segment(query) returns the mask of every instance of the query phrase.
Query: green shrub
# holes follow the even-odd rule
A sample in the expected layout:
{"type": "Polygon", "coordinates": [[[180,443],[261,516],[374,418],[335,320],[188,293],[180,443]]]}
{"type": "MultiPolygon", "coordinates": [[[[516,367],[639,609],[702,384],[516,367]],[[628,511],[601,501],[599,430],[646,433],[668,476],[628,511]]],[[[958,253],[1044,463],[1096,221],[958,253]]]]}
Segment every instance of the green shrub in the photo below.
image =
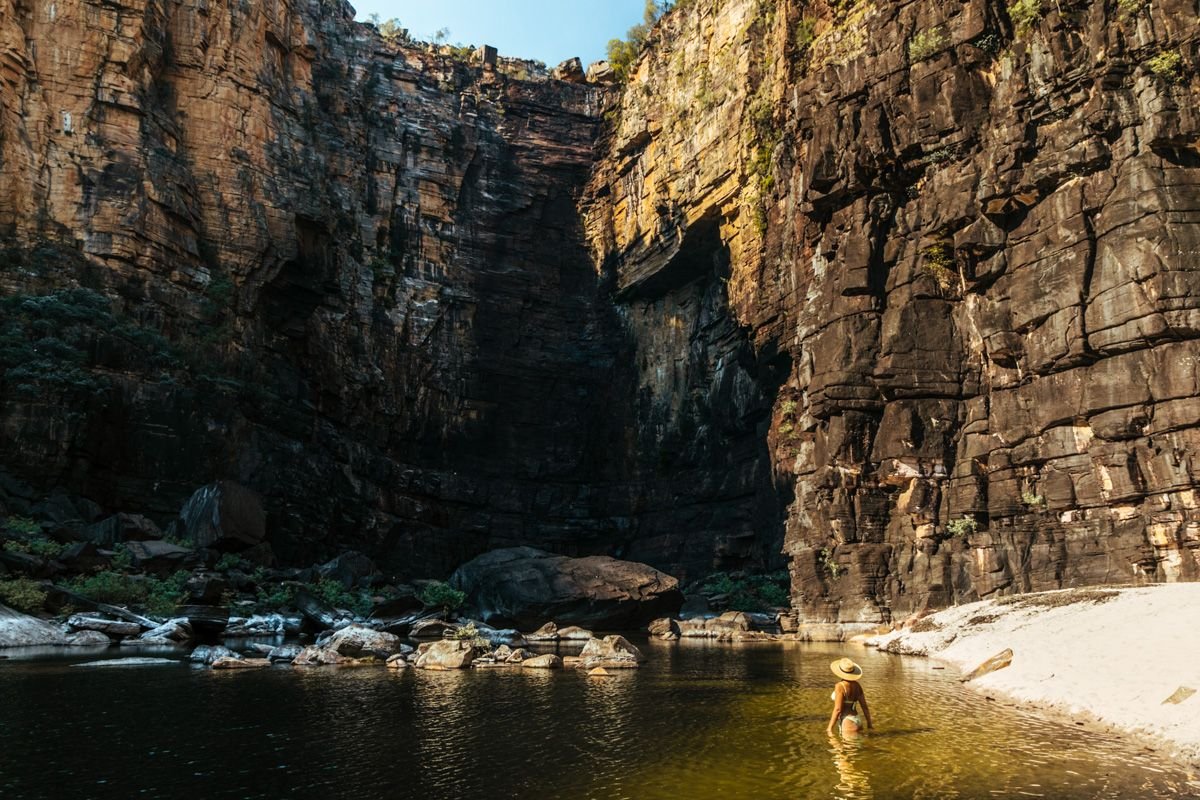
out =
{"type": "Polygon", "coordinates": [[[185,587],[192,574],[186,570],[179,570],[167,579],[145,578],[146,590],[145,608],[149,614],[159,616],[171,616],[185,596],[185,587]]]}
{"type": "Polygon", "coordinates": [[[267,612],[294,607],[297,587],[293,584],[277,584],[272,587],[264,585],[259,585],[256,594],[257,610],[267,612]]]}
{"type": "Polygon", "coordinates": [[[144,582],[130,576],[110,570],[105,570],[91,575],[78,577],[69,583],[70,588],[75,592],[93,601],[121,605],[135,605],[143,602],[147,596],[147,587],[144,582]]]}
{"type": "Polygon", "coordinates": [[[944,48],[949,43],[948,36],[939,28],[918,32],[909,40],[908,47],[910,62],[914,64],[929,58],[944,48]]]}
{"type": "Polygon", "coordinates": [[[1162,51],[1146,61],[1146,65],[1150,72],[1158,78],[1168,83],[1176,83],[1182,80],[1182,58],[1179,52],[1171,51],[1162,51]]]}
{"type": "Polygon", "coordinates": [[[967,517],[964,517],[947,522],[946,531],[952,535],[966,537],[974,533],[978,530],[978,522],[973,518],[967,517]]]}
{"type": "Polygon", "coordinates": [[[656,2],[656,0],[646,0],[643,15],[643,22],[629,28],[625,39],[612,39],[607,44],[607,59],[619,80],[624,81],[628,79],[637,60],[655,23],[672,5],[668,2],[656,2]]]}
{"type": "Polygon", "coordinates": [[[117,570],[127,571],[133,568],[133,559],[132,554],[126,545],[122,543],[116,545],[113,550],[113,556],[111,560],[111,566],[117,570]]]}
{"type": "Polygon", "coordinates": [[[373,606],[370,596],[361,593],[357,594],[351,593],[341,582],[331,579],[322,579],[315,584],[309,585],[308,589],[315,596],[334,608],[347,609],[360,616],[369,614],[373,606]]]}
{"type": "Polygon", "coordinates": [[[1035,508],[1044,507],[1046,503],[1043,496],[1029,490],[1023,490],[1021,496],[1021,502],[1026,506],[1035,508]]]}
{"type": "Polygon", "coordinates": [[[751,612],[764,612],[773,608],[790,606],[790,583],[786,572],[749,575],[735,575],[725,572],[718,572],[708,576],[699,585],[699,593],[716,598],[717,602],[728,610],[751,612]]]}
{"type": "Polygon", "coordinates": [[[39,535],[41,532],[41,526],[31,518],[16,515],[7,517],[3,526],[4,532],[24,537],[39,535]]]}
{"type": "Polygon", "coordinates": [[[1042,0],[1013,0],[1007,7],[1009,15],[1018,34],[1024,33],[1030,30],[1035,23],[1040,19],[1043,13],[1042,0]]]}
{"type": "Polygon", "coordinates": [[[798,56],[803,56],[811,46],[816,37],[816,19],[804,16],[798,23],[793,33],[793,42],[798,56]]]}
{"type": "Polygon", "coordinates": [[[1121,18],[1123,19],[1138,14],[1147,4],[1147,0],[1117,0],[1117,5],[1121,13],[1121,18]]]}
{"type": "Polygon", "coordinates": [[[227,572],[233,570],[245,570],[248,564],[240,555],[232,553],[225,553],[218,561],[216,565],[216,570],[222,572],[227,572]]]}
{"type": "Polygon", "coordinates": [[[819,553],[819,556],[822,570],[831,578],[836,579],[840,577],[844,569],[836,560],[834,553],[830,548],[822,548],[819,553]]]}
{"type": "Polygon", "coordinates": [[[955,286],[958,279],[954,250],[951,244],[947,242],[939,242],[922,249],[922,268],[925,272],[933,277],[943,292],[950,292],[955,286]]]}
{"type": "Polygon", "coordinates": [[[490,649],[491,642],[479,632],[476,625],[471,622],[454,629],[451,634],[453,639],[459,641],[465,641],[469,642],[478,649],[490,649]]]}
{"type": "Polygon", "coordinates": [[[466,601],[466,594],[442,582],[431,582],[417,596],[426,608],[441,608],[449,612],[455,611],[463,606],[466,601]]]}
{"type": "Polygon", "coordinates": [[[39,612],[42,608],[47,597],[47,593],[42,588],[40,584],[28,578],[22,577],[8,580],[0,580],[0,602],[18,611],[31,614],[39,612]]]}

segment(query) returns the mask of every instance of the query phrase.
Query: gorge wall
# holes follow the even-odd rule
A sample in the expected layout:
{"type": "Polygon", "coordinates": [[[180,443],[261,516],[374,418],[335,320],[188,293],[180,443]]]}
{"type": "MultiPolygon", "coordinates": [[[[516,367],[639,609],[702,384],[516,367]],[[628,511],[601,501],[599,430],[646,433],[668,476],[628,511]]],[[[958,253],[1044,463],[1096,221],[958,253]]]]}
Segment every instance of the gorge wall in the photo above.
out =
{"type": "Polygon", "coordinates": [[[7,297],[0,349],[1,510],[13,513],[46,491],[68,491],[102,507],[171,517],[196,485],[231,477],[264,495],[273,553],[290,562],[361,548],[403,575],[441,575],[479,551],[515,543],[643,560],[689,578],[720,568],[790,565],[794,604],[805,620],[871,624],[984,595],[1079,585],[1200,578],[1200,502],[1195,495],[1200,437],[1200,84],[1196,0],[1024,0],[1012,10],[1000,0],[687,0],[661,20],[623,89],[525,76],[383,41],[341,2],[0,1],[0,292],[7,297]]]}
{"type": "Polygon", "coordinates": [[[789,370],[774,403],[769,441],[775,472],[795,487],[785,526],[795,605],[808,621],[875,624],[930,608],[989,595],[1093,584],[1200,578],[1198,335],[1200,331],[1200,144],[1197,4],[1191,0],[1143,2],[783,2],[689,2],[662,21],[622,100],[616,129],[584,205],[595,258],[613,265],[619,289],[630,292],[674,274],[691,241],[715,229],[731,262],[726,290],[730,307],[759,354],[789,370]]]}
{"type": "Polygon", "coordinates": [[[0,347],[0,465],[6,473],[0,513],[26,513],[51,492],[70,496],[49,506],[58,517],[136,511],[166,524],[195,488],[216,479],[234,479],[263,495],[271,551],[254,557],[304,564],[353,547],[402,576],[439,576],[490,548],[528,543],[568,554],[606,553],[649,561],[685,577],[725,566],[778,564],[782,527],[764,437],[771,402],[739,365],[755,361],[742,331],[731,323],[719,281],[622,308],[590,260],[577,208],[615,90],[607,86],[551,80],[518,61],[487,69],[461,52],[390,43],[335,1],[255,2],[4,0],[0,9],[0,289],[6,297],[0,347]],[[638,330],[670,368],[674,400],[646,396],[630,366],[638,330]]]}

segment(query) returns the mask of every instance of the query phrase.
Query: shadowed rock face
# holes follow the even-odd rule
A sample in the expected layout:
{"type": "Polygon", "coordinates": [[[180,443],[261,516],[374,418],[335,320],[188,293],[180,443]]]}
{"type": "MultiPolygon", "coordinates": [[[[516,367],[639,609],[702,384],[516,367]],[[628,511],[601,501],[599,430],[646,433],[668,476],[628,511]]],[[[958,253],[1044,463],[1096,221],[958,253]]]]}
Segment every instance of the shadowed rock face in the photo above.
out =
{"type": "MultiPolygon", "coordinates": [[[[1045,2],[1029,24],[1014,24],[1002,0],[878,2],[695,0],[663,19],[628,88],[521,79],[383,42],[341,3],[59,3],[18,3],[0,22],[0,285],[3,296],[61,293],[52,303],[6,305],[0,384],[0,464],[42,493],[58,487],[117,510],[169,521],[198,486],[233,479],[263,497],[267,539],[281,561],[315,561],[352,548],[403,574],[442,574],[487,549],[527,544],[569,555],[605,554],[645,562],[686,578],[719,567],[771,565],[782,547],[793,571],[794,603],[809,620],[870,622],[989,594],[1098,583],[1199,578],[1200,512],[1196,507],[1200,217],[1196,3],[1045,2]]],[[[0,510],[20,510],[26,499],[5,489],[0,510]]]]}
{"type": "MultiPolygon", "coordinates": [[[[1200,118],[1196,3],[1046,2],[1028,25],[1013,24],[1004,2],[733,2],[692,4],[666,17],[639,65],[583,207],[593,251],[624,291],[672,284],[694,241],[716,228],[719,247],[706,248],[729,264],[721,299],[761,363],[780,365],[788,374],[756,385],[773,406],[768,437],[776,479],[794,488],[785,526],[795,602],[806,620],[872,623],[978,596],[1076,585],[1200,578],[1200,515],[1193,496],[1197,478],[1196,336],[1200,333],[1200,118]]],[[[637,364],[641,383],[669,393],[652,362],[637,364]]]]}
{"type": "MultiPolygon", "coordinates": [[[[232,480],[262,496],[267,541],[281,563],[312,563],[355,548],[392,573],[438,576],[491,547],[532,544],[569,554],[603,553],[646,560],[683,575],[780,559],[782,507],[774,498],[763,435],[771,405],[755,381],[755,356],[725,307],[720,261],[701,251],[689,269],[614,306],[610,281],[590,260],[577,206],[615,90],[586,83],[532,80],[384,42],[340,1],[227,4],[61,1],[51,4],[18,3],[0,19],[0,277],[10,349],[0,355],[0,465],[42,493],[55,488],[168,523],[199,486],[232,480]],[[648,393],[631,366],[636,355],[670,370],[672,397],[648,393]],[[28,306],[22,295],[54,295],[28,306]]],[[[0,503],[19,512],[25,500],[6,493],[0,503]]]]}

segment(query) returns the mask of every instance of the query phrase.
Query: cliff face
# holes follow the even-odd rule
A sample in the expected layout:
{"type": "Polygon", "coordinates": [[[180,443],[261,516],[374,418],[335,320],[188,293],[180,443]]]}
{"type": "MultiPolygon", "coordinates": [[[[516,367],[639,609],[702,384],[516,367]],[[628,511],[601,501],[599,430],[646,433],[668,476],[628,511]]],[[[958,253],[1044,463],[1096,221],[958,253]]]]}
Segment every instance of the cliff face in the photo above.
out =
{"type": "MultiPolygon", "coordinates": [[[[720,244],[705,250],[728,270],[720,297],[761,363],[784,369],[782,383],[758,385],[774,402],[768,440],[776,476],[795,486],[785,525],[795,604],[809,620],[871,623],[989,594],[1092,584],[1200,578],[1200,513],[1193,493],[1200,473],[1196,359],[1200,329],[1200,78],[1197,74],[1197,5],[1193,2],[951,2],[687,2],[664,20],[621,103],[619,119],[584,206],[594,258],[609,265],[631,308],[698,275],[693,244],[714,236],[720,244]]],[[[671,394],[673,387],[643,363],[639,379],[654,393],[671,394]]]]}
{"type": "MultiPolygon", "coordinates": [[[[643,399],[628,367],[634,344],[590,259],[576,209],[613,90],[481,68],[460,56],[386,44],[342,2],[8,2],[0,19],[0,235],[7,246],[0,272],[6,312],[0,465],[32,487],[6,493],[11,512],[25,496],[60,490],[98,502],[104,511],[133,510],[169,519],[195,487],[218,477],[238,480],[264,495],[272,548],[283,560],[303,562],[349,548],[364,549],[401,574],[436,575],[489,548],[528,543],[570,554],[607,553],[645,559],[683,574],[777,558],[779,537],[756,535],[755,515],[772,515],[776,532],[783,507],[727,507],[769,481],[765,447],[744,415],[765,419],[770,407],[753,388],[724,379],[719,361],[744,354],[715,289],[680,301],[712,305],[716,317],[698,336],[668,332],[660,347],[680,360],[678,391],[702,391],[726,411],[709,425],[730,427],[741,449],[727,453],[720,431],[693,439],[661,428],[674,411],[643,399]]],[[[657,328],[673,310],[644,308],[634,326],[657,328]]]]}
{"type": "Polygon", "coordinates": [[[198,484],[233,478],[263,493],[273,551],[290,562],[361,548],[402,574],[436,575],[489,548],[525,543],[568,554],[603,553],[646,561],[686,578],[720,567],[772,565],[782,546],[791,566],[794,603],[807,619],[867,623],[989,594],[1098,583],[1200,578],[1197,335],[1200,331],[1200,95],[1195,2],[936,2],[691,0],[664,17],[624,90],[524,77],[384,42],[339,2],[6,1],[0,20],[0,262],[0,466],[31,488],[0,480],[0,512],[53,489],[168,519],[198,484]]]}

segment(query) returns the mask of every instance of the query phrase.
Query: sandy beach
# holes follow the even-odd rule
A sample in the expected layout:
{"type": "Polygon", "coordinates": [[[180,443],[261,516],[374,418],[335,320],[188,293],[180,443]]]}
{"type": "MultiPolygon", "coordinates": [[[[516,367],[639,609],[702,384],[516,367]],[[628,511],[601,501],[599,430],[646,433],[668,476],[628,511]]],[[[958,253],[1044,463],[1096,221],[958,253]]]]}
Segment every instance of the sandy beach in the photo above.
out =
{"type": "Polygon", "coordinates": [[[929,656],[958,668],[965,676],[982,663],[1008,648],[1014,653],[1010,665],[971,680],[968,686],[1043,709],[1049,714],[1094,722],[1124,731],[1166,750],[1172,757],[1200,767],[1200,633],[1197,629],[1197,614],[1200,609],[1200,584],[1170,584],[1147,587],[1076,589],[1016,596],[967,604],[932,614],[901,630],[862,639],[865,644],[890,652],[929,656]]]}

